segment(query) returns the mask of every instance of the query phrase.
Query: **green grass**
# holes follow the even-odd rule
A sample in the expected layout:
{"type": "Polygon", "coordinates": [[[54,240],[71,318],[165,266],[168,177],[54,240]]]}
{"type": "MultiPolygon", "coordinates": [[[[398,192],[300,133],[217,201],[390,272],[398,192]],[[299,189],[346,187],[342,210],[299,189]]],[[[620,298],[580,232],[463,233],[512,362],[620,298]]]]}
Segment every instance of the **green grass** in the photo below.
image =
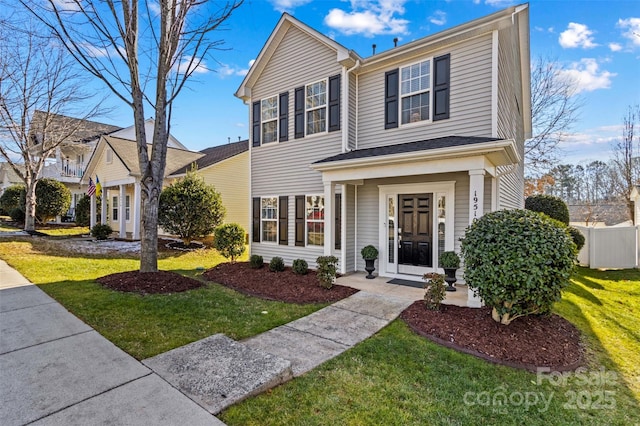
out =
{"type": "Polygon", "coordinates": [[[412,333],[401,320],[396,321],[371,338],[307,374],[271,391],[229,408],[220,417],[228,425],[421,425],[425,424],[460,425],[566,425],[570,424],[617,425],[639,424],[638,391],[640,346],[638,338],[640,271],[601,272],[579,269],[578,273],[556,310],[579,327],[589,348],[589,362],[582,376],[567,374],[565,384],[558,374],[553,376],[556,382],[538,378],[535,374],[494,365],[434,344],[412,333]],[[495,405],[503,394],[510,398],[506,405],[495,405]],[[533,403],[528,407],[520,401],[521,396],[533,403]],[[606,372],[608,381],[603,384],[601,379],[606,372]]]}
{"type": "Polygon", "coordinates": [[[62,237],[68,237],[85,235],[89,234],[89,227],[75,226],[70,225],[68,226],[56,226],[54,227],[45,225],[43,226],[37,226],[36,230],[45,234],[49,236],[62,237]]]}
{"type": "MultiPolygon", "coordinates": [[[[69,310],[118,346],[138,359],[144,359],[216,333],[223,333],[234,339],[247,338],[311,313],[325,304],[299,305],[268,301],[247,296],[213,283],[204,288],[170,295],[140,295],[117,292],[104,288],[95,282],[96,278],[113,273],[139,269],[139,260],[123,257],[74,256],[52,255],[45,239],[30,241],[0,242],[0,257],[23,274],[69,310]]],[[[202,272],[199,268],[209,268],[225,260],[213,250],[200,251],[176,255],[162,254],[159,263],[160,270],[171,270],[199,279],[202,272]]]]}

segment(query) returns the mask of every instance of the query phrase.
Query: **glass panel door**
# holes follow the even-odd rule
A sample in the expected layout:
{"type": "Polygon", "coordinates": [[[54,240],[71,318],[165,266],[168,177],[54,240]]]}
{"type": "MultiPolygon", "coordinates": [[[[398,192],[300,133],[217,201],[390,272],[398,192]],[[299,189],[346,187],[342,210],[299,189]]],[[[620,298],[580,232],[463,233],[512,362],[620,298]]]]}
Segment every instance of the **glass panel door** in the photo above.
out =
{"type": "Polygon", "coordinates": [[[396,258],[397,258],[396,250],[397,246],[397,235],[396,210],[395,195],[387,197],[387,243],[387,272],[395,273],[397,270],[396,258]]]}

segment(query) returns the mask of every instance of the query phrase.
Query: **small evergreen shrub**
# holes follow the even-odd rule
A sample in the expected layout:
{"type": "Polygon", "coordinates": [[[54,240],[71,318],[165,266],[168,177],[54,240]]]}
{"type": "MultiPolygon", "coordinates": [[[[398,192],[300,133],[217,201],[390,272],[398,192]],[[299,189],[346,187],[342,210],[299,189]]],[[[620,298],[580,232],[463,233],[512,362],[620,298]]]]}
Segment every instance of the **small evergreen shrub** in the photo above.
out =
{"type": "Polygon", "coordinates": [[[576,245],[577,251],[579,252],[584,246],[586,241],[584,236],[580,230],[574,227],[568,225],[567,229],[571,236],[573,241],[576,245]]]}
{"type": "Polygon", "coordinates": [[[272,258],[269,264],[269,270],[273,272],[281,272],[285,270],[285,266],[283,258],[277,256],[272,258]]]}
{"type": "Polygon", "coordinates": [[[334,256],[321,256],[316,259],[317,265],[317,276],[320,286],[330,290],[336,280],[338,258],[334,256]]]}
{"type": "Polygon", "coordinates": [[[376,247],[372,245],[367,245],[361,250],[361,254],[364,260],[374,260],[378,258],[378,251],[376,247]]]}
{"type": "Polygon", "coordinates": [[[425,293],[424,300],[426,308],[430,310],[439,310],[441,303],[446,297],[446,288],[444,278],[441,274],[433,273],[428,273],[423,276],[423,278],[426,282],[425,287],[426,292],[425,293]]]}
{"type": "Polygon", "coordinates": [[[106,224],[96,224],[91,230],[91,235],[98,240],[106,240],[113,231],[110,225],[106,224]]]}
{"type": "MultiPolygon", "coordinates": [[[[0,198],[0,209],[2,212],[11,216],[14,209],[18,208],[22,210],[23,213],[20,221],[24,221],[24,210],[25,188],[23,185],[12,185],[5,189],[0,198]]],[[[12,219],[15,220],[13,217],[12,215],[12,219]]]]}
{"type": "Polygon", "coordinates": [[[439,257],[439,263],[442,268],[452,269],[456,269],[460,268],[460,259],[458,255],[453,251],[444,251],[439,257]]]}
{"type": "Polygon", "coordinates": [[[233,264],[237,257],[241,256],[245,250],[245,231],[238,223],[230,223],[219,226],[215,230],[215,237],[214,246],[223,256],[230,259],[233,264]]]}
{"type": "Polygon", "coordinates": [[[262,256],[253,254],[255,255],[250,255],[249,264],[250,268],[255,269],[259,269],[263,267],[264,265],[264,261],[262,256]]]}
{"type": "Polygon", "coordinates": [[[12,209],[9,214],[12,220],[12,221],[22,223],[25,221],[25,212],[22,208],[18,207],[12,209]]]}
{"type": "Polygon", "coordinates": [[[468,285],[476,291],[486,305],[493,308],[492,316],[495,321],[506,324],[521,316],[538,313],[548,313],[554,302],[560,299],[562,290],[568,285],[576,260],[575,246],[566,229],[545,215],[526,210],[503,210],[486,214],[471,224],[467,229],[461,245],[465,264],[464,276],[468,285]]]}
{"type": "Polygon", "coordinates": [[[71,192],[64,184],[56,180],[48,178],[44,178],[39,180],[36,186],[36,209],[35,211],[36,217],[40,222],[44,223],[55,218],[56,216],[65,214],[68,211],[71,204],[71,192]]]}
{"type": "Polygon", "coordinates": [[[308,263],[303,259],[296,259],[293,261],[292,268],[293,272],[299,275],[306,275],[308,272],[308,263]]]}
{"type": "Polygon", "coordinates": [[[568,206],[563,200],[555,196],[543,194],[530,195],[525,201],[525,209],[546,214],[546,215],[563,223],[568,226],[570,220],[568,206]]]}

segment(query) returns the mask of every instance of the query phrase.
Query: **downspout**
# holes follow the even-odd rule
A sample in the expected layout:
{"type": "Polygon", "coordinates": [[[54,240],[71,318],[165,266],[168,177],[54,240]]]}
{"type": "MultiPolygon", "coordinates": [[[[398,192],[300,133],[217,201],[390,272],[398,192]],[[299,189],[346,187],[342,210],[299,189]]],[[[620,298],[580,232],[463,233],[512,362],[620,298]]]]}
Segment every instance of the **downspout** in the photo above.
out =
{"type": "MultiPolygon", "coordinates": [[[[342,151],[343,153],[348,151],[349,119],[349,82],[348,78],[350,73],[360,67],[360,60],[358,59],[353,67],[346,69],[346,67],[342,67],[342,81],[343,91],[344,95],[342,99],[342,109],[343,113],[342,118],[342,151]]],[[[357,96],[356,98],[356,104],[357,102],[357,96]]],[[[357,91],[357,85],[356,88],[357,91]]]]}

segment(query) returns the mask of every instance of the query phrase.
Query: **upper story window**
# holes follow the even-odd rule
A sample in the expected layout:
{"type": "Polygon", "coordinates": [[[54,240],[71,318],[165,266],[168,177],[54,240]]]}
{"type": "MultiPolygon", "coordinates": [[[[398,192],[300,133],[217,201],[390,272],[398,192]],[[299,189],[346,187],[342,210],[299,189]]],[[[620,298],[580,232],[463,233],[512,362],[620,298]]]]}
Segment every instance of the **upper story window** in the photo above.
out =
{"type": "Polygon", "coordinates": [[[431,69],[431,60],[426,60],[419,63],[404,67],[400,69],[401,105],[401,123],[406,124],[430,119],[431,69]]]}
{"type": "Polygon", "coordinates": [[[106,153],[106,162],[107,164],[111,164],[113,160],[113,151],[111,148],[107,148],[106,153]]]}
{"type": "Polygon", "coordinates": [[[277,242],[278,234],[277,236],[278,214],[278,197],[267,197],[261,199],[261,242],[277,242]]]}
{"type": "Polygon", "coordinates": [[[305,90],[306,133],[308,135],[324,132],[326,131],[327,95],[327,84],[326,79],[312,84],[306,85],[305,90]]]}
{"type": "Polygon", "coordinates": [[[272,96],[272,97],[261,100],[261,113],[262,143],[276,142],[278,138],[278,96],[272,96]]]}

